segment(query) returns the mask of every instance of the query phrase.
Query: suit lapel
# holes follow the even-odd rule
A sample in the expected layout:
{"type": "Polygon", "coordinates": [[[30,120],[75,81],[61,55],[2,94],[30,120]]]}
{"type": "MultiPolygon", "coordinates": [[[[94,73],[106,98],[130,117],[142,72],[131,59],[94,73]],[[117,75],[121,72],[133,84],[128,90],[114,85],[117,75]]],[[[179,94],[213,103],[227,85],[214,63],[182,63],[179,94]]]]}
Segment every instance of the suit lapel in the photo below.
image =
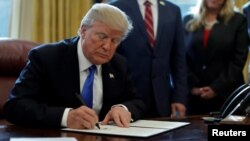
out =
{"type": "Polygon", "coordinates": [[[103,88],[106,89],[108,87],[111,87],[107,85],[112,85],[114,85],[111,83],[115,81],[113,80],[116,80],[116,76],[115,72],[112,68],[108,62],[107,64],[103,64],[102,66],[102,70],[103,84],[103,88]],[[106,88],[105,85],[106,85],[108,86],[106,88]]]}
{"type": "Polygon", "coordinates": [[[156,48],[157,44],[159,41],[161,34],[164,30],[163,31],[164,24],[164,20],[166,20],[166,18],[170,15],[166,15],[168,14],[166,10],[166,4],[163,0],[159,0],[161,1],[158,1],[158,20],[157,33],[155,41],[156,42],[155,46],[156,48]]]}
{"type": "Polygon", "coordinates": [[[78,39],[74,38],[73,38],[71,42],[70,44],[69,42],[69,47],[67,47],[68,51],[67,50],[67,55],[64,57],[67,57],[65,67],[66,65],[65,71],[66,72],[62,74],[67,74],[66,76],[62,76],[68,81],[64,81],[69,85],[66,86],[73,87],[68,90],[73,90],[73,93],[80,93],[80,86],[79,69],[77,50],[77,45],[78,39]]]}
{"type": "Polygon", "coordinates": [[[108,62],[107,64],[103,64],[102,67],[102,73],[103,89],[103,107],[107,107],[105,106],[109,105],[110,99],[112,99],[113,96],[117,94],[118,93],[114,93],[114,89],[118,89],[116,87],[116,76],[115,72],[112,68],[108,62]]]}

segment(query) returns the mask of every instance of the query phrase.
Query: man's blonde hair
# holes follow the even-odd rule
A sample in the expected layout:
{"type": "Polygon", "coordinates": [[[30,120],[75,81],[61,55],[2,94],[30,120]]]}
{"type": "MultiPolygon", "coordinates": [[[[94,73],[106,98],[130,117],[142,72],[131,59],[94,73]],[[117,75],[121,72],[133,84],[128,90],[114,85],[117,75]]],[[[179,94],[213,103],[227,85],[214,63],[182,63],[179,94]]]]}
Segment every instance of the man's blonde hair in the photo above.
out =
{"type": "MultiPolygon", "coordinates": [[[[122,11],[118,8],[114,6],[108,4],[102,3],[97,3],[96,5],[95,3],[83,18],[80,25],[80,29],[83,26],[91,26],[94,21],[97,21],[102,22],[108,25],[116,30],[123,32],[123,39],[125,39],[129,33],[133,28],[131,21],[130,21],[128,16],[122,11]]],[[[78,33],[79,35],[79,32],[78,33]]]]}

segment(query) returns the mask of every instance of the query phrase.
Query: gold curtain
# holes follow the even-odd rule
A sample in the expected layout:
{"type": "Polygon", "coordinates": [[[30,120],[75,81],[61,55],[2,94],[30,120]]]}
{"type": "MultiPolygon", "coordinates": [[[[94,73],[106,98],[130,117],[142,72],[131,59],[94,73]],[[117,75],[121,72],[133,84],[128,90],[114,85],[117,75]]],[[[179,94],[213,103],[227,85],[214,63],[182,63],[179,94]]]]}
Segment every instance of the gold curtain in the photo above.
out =
{"type": "Polygon", "coordinates": [[[46,43],[58,41],[67,38],[77,35],[77,31],[79,27],[81,19],[86,13],[93,3],[92,4],[92,0],[33,0],[33,7],[32,11],[34,11],[32,25],[34,26],[30,27],[32,30],[32,40],[37,42],[46,43]]]}
{"type": "Polygon", "coordinates": [[[248,0],[235,0],[235,4],[240,10],[241,8],[248,0]]]}
{"type": "Polygon", "coordinates": [[[10,38],[14,38],[31,40],[32,36],[30,28],[32,25],[32,4],[33,0],[12,0],[11,3],[12,3],[12,7],[10,24],[9,34],[10,38]]]}

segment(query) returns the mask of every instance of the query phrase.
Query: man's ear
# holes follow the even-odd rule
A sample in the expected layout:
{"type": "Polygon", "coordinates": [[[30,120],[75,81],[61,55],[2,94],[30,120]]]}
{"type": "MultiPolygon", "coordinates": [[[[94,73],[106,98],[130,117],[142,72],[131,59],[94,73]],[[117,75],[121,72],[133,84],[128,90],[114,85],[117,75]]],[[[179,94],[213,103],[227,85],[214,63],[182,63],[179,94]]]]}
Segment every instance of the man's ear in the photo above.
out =
{"type": "Polygon", "coordinates": [[[81,28],[79,30],[80,35],[79,33],[80,37],[81,35],[81,38],[84,38],[85,37],[85,33],[87,29],[85,26],[81,26],[81,28]]]}
{"type": "Polygon", "coordinates": [[[81,35],[84,36],[87,29],[87,27],[83,26],[81,28],[81,35]]]}

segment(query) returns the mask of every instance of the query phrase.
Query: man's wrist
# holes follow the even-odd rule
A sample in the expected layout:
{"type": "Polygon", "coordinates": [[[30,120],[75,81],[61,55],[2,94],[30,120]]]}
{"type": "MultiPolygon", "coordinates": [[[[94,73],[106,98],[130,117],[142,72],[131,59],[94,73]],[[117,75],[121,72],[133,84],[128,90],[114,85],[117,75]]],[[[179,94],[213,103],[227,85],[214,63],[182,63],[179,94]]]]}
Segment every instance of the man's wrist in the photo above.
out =
{"type": "Polygon", "coordinates": [[[122,104],[118,104],[114,105],[110,108],[118,107],[122,107],[127,111],[129,112],[128,108],[124,105],[122,104]]]}
{"type": "Polygon", "coordinates": [[[61,126],[63,127],[67,127],[67,123],[68,115],[69,111],[73,108],[66,108],[64,111],[63,116],[61,122],[61,126]]]}
{"type": "MultiPolygon", "coordinates": [[[[122,104],[117,104],[115,105],[114,105],[110,108],[119,107],[123,107],[126,111],[130,112],[126,106],[122,104]]],[[[134,120],[135,119],[131,118],[130,122],[134,122],[134,120]]]]}

